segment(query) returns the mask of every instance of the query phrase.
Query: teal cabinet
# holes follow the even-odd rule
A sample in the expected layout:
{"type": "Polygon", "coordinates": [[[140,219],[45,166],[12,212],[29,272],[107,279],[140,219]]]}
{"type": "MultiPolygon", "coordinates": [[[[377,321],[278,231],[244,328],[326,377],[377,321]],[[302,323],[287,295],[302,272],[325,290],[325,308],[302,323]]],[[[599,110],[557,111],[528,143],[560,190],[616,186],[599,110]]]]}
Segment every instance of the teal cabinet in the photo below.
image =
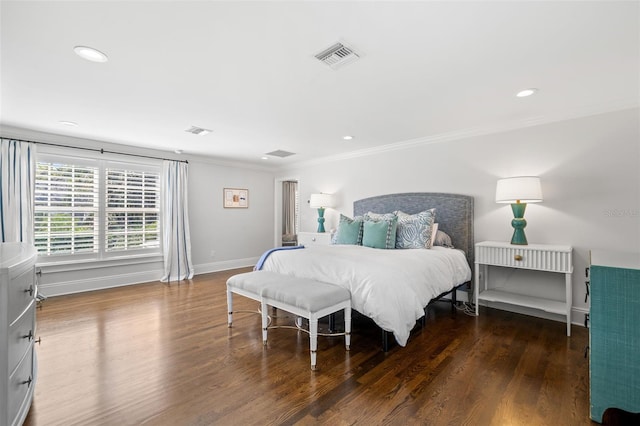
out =
{"type": "Polygon", "coordinates": [[[591,419],[600,423],[605,408],[614,407],[633,412],[640,412],[640,254],[618,253],[591,251],[590,280],[590,395],[591,419]]]}

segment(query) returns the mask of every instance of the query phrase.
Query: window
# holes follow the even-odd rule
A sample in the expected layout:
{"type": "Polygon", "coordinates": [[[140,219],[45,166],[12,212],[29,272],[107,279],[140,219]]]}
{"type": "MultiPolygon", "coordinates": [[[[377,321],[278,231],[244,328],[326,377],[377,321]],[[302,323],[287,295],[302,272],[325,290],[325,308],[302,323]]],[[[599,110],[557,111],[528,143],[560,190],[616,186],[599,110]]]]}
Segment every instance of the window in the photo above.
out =
{"type": "Polygon", "coordinates": [[[106,251],[126,250],[134,248],[159,247],[159,230],[158,225],[159,207],[159,177],[158,173],[134,171],[124,169],[106,168],[106,214],[107,218],[106,233],[106,251]]]}
{"type": "Polygon", "coordinates": [[[160,166],[139,165],[105,160],[82,159],[45,155],[38,157],[35,184],[35,243],[40,256],[71,255],[97,259],[129,253],[134,250],[140,253],[160,253],[159,200],[160,166]]]}
{"type": "Polygon", "coordinates": [[[99,213],[98,198],[98,168],[94,167],[38,162],[36,169],[35,192],[35,245],[41,255],[87,253],[98,253],[98,233],[97,218],[99,213]]]}

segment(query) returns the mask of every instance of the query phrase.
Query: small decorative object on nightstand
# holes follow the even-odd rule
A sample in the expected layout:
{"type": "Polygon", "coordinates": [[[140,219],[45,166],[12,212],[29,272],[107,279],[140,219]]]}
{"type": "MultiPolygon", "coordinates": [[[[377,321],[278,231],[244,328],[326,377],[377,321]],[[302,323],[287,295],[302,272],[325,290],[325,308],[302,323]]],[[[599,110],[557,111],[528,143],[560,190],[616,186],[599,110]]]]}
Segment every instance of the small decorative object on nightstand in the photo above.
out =
{"type": "Polygon", "coordinates": [[[505,242],[484,241],[475,245],[475,293],[476,315],[479,315],[479,300],[497,302],[537,309],[547,312],[566,316],[567,336],[571,335],[572,283],[571,277],[573,272],[572,257],[572,246],[534,244],[517,247],[505,242]],[[565,301],[560,301],[509,292],[499,288],[488,288],[488,266],[494,266],[560,273],[565,274],[565,301]],[[481,271],[483,279],[481,286],[480,277],[481,271]]]}
{"type": "Polygon", "coordinates": [[[325,208],[333,207],[333,196],[330,194],[319,193],[321,194],[311,194],[309,204],[311,208],[317,209],[318,213],[318,226],[317,233],[325,233],[324,222],[325,222],[324,215],[325,208]]]}
{"type": "Polygon", "coordinates": [[[510,244],[519,245],[528,245],[524,230],[527,223],[524,216],[527,203],[539,202],[543,201],[540,180],[538,177],[523,176],[502,179],[497,182],[495,199],[497,203],[510,203],[514,217],[511,223],[514,231],[510,244]]]}

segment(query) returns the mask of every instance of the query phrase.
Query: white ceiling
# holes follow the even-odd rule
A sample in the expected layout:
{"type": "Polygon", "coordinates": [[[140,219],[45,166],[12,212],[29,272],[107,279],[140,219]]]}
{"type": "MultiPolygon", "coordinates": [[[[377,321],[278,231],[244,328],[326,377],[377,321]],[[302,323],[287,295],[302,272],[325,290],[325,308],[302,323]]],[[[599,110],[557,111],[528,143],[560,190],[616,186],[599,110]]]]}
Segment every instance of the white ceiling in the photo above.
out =
{"type": "Polygon", "coordinates": [[[182,149],[186,155],[201,155],[274,167],[387,147],[391,144],[411,144],[515,127],[638,106],[640,41],[639,2],[515,2],[332,2],[82,1],[61,2],[1,1],[1,125],[169,151],[182,149]],[[313,57],[339,40],[362,55],[358,61],[334,71],[313,57]],[[73,54],[75,45],[88,45],[108,54],[108,63],[87,62],[73,54]],[[298,153],[286,159],[259,160],[267,152],[279,149],[298,153]],[[192,125],[213,129],[211,134],[196,137],[183,131],[192,125]],[[529,98],[515,98],[515,92],[532,86],[541,90],[529,98]],[[59,120],[77,121],[79,127],[64,127],[59,120]],[[353,141],[343,141],[343,135],[354,135],[353,141]]]}

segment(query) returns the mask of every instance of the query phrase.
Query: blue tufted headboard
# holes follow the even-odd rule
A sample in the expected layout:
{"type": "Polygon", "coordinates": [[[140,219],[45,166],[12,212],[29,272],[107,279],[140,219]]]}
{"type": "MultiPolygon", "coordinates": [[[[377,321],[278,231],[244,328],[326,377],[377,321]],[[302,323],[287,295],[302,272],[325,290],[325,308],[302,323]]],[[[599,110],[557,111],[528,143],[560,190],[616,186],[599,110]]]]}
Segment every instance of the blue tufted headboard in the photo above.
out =
{"type": "Polygon", "coordinates": [[[474,200],[472,196],[444,193],[399,193],[372,197],[354,201],[354,215],[359,216],[371,211],[377,213],[389,213],[399,209],[408,214],[414,214],[432,208],[436,208],[436,221],[440,230],[447,233],[451,238],[455,247],[464,251],[470,266],[473,271],[474,255],[474,237],[473,233],[474,209],[474,200]]]}

